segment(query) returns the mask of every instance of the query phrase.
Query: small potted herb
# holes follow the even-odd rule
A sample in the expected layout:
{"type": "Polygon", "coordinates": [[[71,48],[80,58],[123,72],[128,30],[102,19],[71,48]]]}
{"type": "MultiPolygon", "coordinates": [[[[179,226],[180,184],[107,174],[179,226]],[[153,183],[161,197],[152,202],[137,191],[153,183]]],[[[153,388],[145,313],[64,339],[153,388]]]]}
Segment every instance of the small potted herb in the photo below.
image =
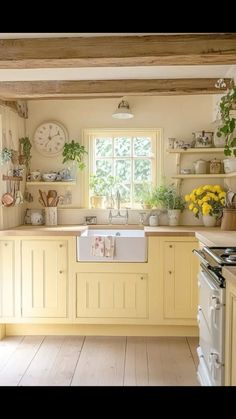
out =
{"type": "Polygon", "coordinates": [[[157,186],[155,193],[156,202],[162,206],[163,208],[167,209],[169,222],[169,225],[174,226],[179,225],[179,223],[180,213],[184,210],[185,206],[185,203],[181,195],[179,195],[174,185],[162,185],[158,187],[157,186]]]}
{"type": "Polygon", "coordinates": [[[2,149],[0,156],[0,164],[2,165],[8,162],[12,159],[14,152],[14,150],[10,149],[9,149],[6,147],[2,149]]]}

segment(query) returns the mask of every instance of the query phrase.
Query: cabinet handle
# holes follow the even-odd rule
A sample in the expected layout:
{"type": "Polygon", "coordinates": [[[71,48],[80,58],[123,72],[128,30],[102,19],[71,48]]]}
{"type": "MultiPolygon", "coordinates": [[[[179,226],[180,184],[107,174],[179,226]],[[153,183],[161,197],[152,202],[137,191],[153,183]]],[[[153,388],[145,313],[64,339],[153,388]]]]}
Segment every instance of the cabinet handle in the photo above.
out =
{"type": "Polygon", "coordinates": [[[8,246],[8,243],[4,243],[5,246],[8,246]]]}
{"type": "Polygon", "coordinates": [[[174,246],[170,245],[169,244],[169,248],[172,248],[174,246]]]}
{"type": "Polygon", "coordinates": [[[139,278],[142,280],[145,278],[142,276],[139,278]]]}
{"type": "Polygon", "coordinates": [[[61,248],[64,246],[61,244],[58,246],[61,248]]]}
{"type": "Polygon", "coordinates": [[[61,274],[64,272],[61,270],[58,272],[61,274]]]}
{"type": "Polygon", "coordinates": [[[172,274],[172,271],[170,269],[169,274],[172,274]]]}

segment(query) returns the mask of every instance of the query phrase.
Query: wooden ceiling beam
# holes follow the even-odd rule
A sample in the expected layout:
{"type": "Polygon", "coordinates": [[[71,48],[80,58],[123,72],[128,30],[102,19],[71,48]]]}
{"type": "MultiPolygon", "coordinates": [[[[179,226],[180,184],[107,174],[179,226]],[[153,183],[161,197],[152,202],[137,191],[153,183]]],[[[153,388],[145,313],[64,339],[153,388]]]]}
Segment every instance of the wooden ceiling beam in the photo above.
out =
{"type": "Polygon", "coordinates": [[[68,38],[4,39],[0,40],[0,68],[11,69],[34,68],[61,68],[127,66],[183,65],[230,64],[236,64],[236,33],[221,34],[196,34],[174,35],[128,36],[87,37],[68,38]]]}
{"type": "MultiPolygon", "coordinates": [[[[222,90],[215,88],[216,78],[200,78],[196,79],[139,79],[117,80],[95,80],[63,81],[32,81],[0,82],[0,99],[5,100],[34,99],[84,98],[95,97],[114,97],[146,95],[177,95],[200,94],[219,94],[222,90]]],[[[230,79],[225,79],[227,88],[230,84],[230,79]]]]}

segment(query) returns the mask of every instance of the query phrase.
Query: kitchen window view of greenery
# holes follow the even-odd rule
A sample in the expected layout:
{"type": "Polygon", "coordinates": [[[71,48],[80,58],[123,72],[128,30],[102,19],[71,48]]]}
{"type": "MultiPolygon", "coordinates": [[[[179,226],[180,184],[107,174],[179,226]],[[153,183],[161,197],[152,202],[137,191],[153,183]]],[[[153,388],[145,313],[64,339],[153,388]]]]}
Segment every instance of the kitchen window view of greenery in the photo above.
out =
{"type": "MultiPolygon", "coordinates": [[[[90,174],[90,195],[95,196],[102,196],[106,197],[105,208],[114,208],[114,200],[119,189],[121,197],[121,207],[126,208],[140,208],[145,199],[145,196],[156,181],[156,154],[155,156],[156,145],[153,138],[144,136],[111,136],[109,135],[105,137],[99,136],[94,137],[93,148],[93,161],[92,174],[90,174]]],[[[94,200],[89,199],[93,206],[94,200]]]]}

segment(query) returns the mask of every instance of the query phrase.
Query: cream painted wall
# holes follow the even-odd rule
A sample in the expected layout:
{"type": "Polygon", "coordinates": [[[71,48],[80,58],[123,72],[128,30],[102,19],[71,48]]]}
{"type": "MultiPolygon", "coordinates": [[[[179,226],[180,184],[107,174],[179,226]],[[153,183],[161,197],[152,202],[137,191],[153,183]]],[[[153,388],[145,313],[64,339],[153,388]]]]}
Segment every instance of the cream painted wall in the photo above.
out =
{"type": "MultiPolygon", "coordinates": [[[[29,111],[29,118],[26,125],[27,134],[32,138],[35,130],[40,123],[50,120],[55,120],[64,124],[69,133],[69,139],[82,140],[82,130],[88,128],[162,128],[164,137],[164,151],[167,147],[169,137],[174,137],[188,141],[192,141],[192,132],[202,130],[213,130],[213,95],[187,95],[186,96],[140,97],[131,97],[127,98],[135,116],[132,120],[114,120],[111,115],[119,103],[119,99],[54,100],[29,101],[28,105],[29,111]]],[[[32,169],[53,170],[62,168],[62,158],[46,158],[36,152],[33,147],[32,169]]],[[[164,175],[168,181],[176,172],[176,163],[175,156],[164,152],[164,175]]],[[[71,208],[81,208],[83,204],[81,199],[82,189],[81,175],[79,175],[76,187],[71,188],[73,196],[71,208]]],[[[215,157],[214,153],[206,156],[198,155],[190,156],[184,156],[182,167],[191,168],[193,161],[199,158],[205,158],[210,159],[215,157]]],[[[185,180],[182,190],[185,194],[197,185],[212,182],[201,180],[197,181],[185,180]]],[[[182,224],[200,224],[189,211],[185,211],[182,217],[182,224]]],[[[32,208],[38,208],[38,187],[34,186],[31,190],[35,198],[32,208]]],[[[64,193],[66,188],[58,187],[59,193],[64,193]]],[[[65,221],[60,210],[60,221],[65,221]]],[[[48,186],[45,190],[50,189],[48,186]]]]}
{"type": "MultiPolygon", "coordinates": [[[[0,105],[0,116],[1,120],[0,139],[0,149],[6,147],[11,149],[18,150],[19,144],[18,139],[25,135],[25,120],[18,116],[17,112],[8,107],[0,105]],[[12,135],[9,134],[11,130],[12,135]]],[[[0,228],[8,228],[16,226],[22,224],[24,211],[24,205],[17,205],[19,206],[5,207],[0,207],[0,228]]],[[[7,191],[7,182],[2,180],[2,176],[3,174],[7,175],[9,170],[13,168],[12,163],[8,163],[0,166],[0,197],[7,191]]],[[[24,182],[21,182],[21,190],[23,193],[24,187],[24,182]]]]}

